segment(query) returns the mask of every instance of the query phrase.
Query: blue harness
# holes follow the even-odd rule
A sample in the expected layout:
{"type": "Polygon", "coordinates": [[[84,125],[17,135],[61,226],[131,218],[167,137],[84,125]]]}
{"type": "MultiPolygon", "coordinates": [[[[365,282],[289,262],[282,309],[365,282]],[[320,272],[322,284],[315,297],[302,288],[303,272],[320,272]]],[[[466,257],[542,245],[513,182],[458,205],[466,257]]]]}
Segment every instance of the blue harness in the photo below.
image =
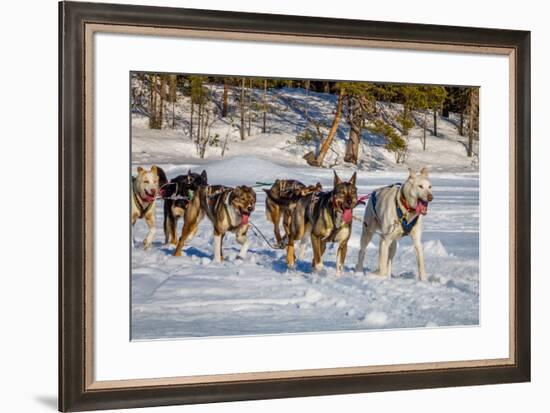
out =
{"type": "MultiPolygon", "coordinates": [[[[404,214],[399,205],[398,198],[396,198],[396,212],[402,228],[404,235],[409,235],[412,230],[418,221],[419,215],[415,216],[415,218],[409,222],[407,221],[406,214],[404,214]]],[[[378,215],[376,211],[376,203],[377,199],[375,190],[370,197],[375,215],[378,219],[378,215]]],[[[401,186],[401,182],[388,186],[388,188],[392,188],[394,186],[401,186]]]]}

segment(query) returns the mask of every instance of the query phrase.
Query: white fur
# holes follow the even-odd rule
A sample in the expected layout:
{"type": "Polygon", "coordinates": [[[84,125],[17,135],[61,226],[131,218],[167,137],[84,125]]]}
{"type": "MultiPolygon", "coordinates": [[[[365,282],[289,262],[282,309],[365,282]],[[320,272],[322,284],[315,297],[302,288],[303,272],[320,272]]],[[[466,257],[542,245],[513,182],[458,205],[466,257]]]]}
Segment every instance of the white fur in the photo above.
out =
{"type": "MultiPolygon", "coordinates": [[[[375,190],[376,194],[376,212],[374,211],[371,198],[366,208],[356,271],[363,271],[363,265],[366,249],[374,234],[378,233],[380,237],[379,258],[379,265],[378,274],[387,277],[391,277],[392,263],[397,247],[397,241],[405,235],[397,215],[395,203],[397,199],[403,212],[406,210],[400,200],[402,190],[409,208],[415,208],[419,199],[426,201],[433,199],[432,189],[427,170],[424,168],[418,175],[411,170],[407,181],[401,186],[386,187],[375,190]]],[[[419,279],[423,281],[427,280],[421,239],[422,235],[422,224],[423,216],[420,215],[416,224],[410,232],[417,258],[419,279]]],[[[410,213],[408,217],[409,222],[416,217],[415,213],[410,213]]]]}
{"type": "MultiPolygon", "coordinates": [[[[151,245],[156,233],[155,222],[156,203],[154,197],[152,201],[148,201],[147,197],[152,196],[156,196],[159,190],[159,178],[153,166],[149,172],[138,166],[138,175],[135,177],[132,190],[134,194],[132,194],[132,227],[138,219],[145,219],[149,229],[149,231],[143,242],[144,248],[148,249],[151,245]],[[134,193],[139,200],[139,206],[136,201],[134,193]],[[147,209],[144,214],[143,209],[147,209]]],[[[135,242],[132,234],[132,245],[134,246],[135,242]]]]}

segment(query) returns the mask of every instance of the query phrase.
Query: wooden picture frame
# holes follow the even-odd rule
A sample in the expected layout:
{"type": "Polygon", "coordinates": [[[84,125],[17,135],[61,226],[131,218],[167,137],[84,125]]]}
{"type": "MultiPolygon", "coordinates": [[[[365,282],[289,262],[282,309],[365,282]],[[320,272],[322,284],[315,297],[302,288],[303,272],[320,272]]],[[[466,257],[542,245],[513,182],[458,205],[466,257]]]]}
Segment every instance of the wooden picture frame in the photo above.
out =
{"type": "Polygon", "coordinates": [[[530,32],[520,31],[274,15],[90,3],[60,2],[59,7],[59,189],[59,410],[73,411],[309,396],[530,381],[530,32]],[[94,381],[92,365],[92,281],[91,255],[93,248],[93,228],[91,220],[93,194],[90,183],[93,175],[91,161],[91,66],[93,32],[103,32],[241,39],[257,38],[263,40],[338,45],[362,45],[419,50],[464,51],[475,53],[491,53],[508,56],[510,64],[511,110],[511,155],[510,278],[510,358],[378,367],[360,367],[306,371],[278,372],[175,379],[136,380],[103,383],[94,381]]]}

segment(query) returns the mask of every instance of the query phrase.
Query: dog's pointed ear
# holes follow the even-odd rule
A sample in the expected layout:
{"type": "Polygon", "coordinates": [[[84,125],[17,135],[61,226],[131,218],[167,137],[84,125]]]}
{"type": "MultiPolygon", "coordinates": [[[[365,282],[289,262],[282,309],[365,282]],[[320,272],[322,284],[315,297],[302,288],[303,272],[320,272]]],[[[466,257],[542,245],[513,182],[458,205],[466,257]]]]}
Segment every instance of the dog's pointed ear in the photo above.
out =
{"type": "Polygon", "coordinates": [[[420,172],[421,175],[425,177],[428,177],[428,174],[429,172],[427,167],[423,167],[420,172]]]}
{"type": "Polygon", "coordinates": [[[138,166],[137,170],[138,174],[142,174],[144,171],[144,169],[140,166],[138,166]]]}
{"type": "Polygon", "coordinates": [[[333,170],[334,174],[334,186],[335,186],[343,181],[341,181],[341,180],[337,174],[335,170],[333,170]]]}
{"type": "Polygon", "coordinates": [[[206,182],[207,178],[207,174],[206,170],[203,170],[201,174],[201,176],[206,182]]]}
{"type": "Polygon", "coordinates": [[[317,182],[315,186],[317,191],[321,191],[322,189],[322,184],[319,182],[317,182]]]}
{"type": "Polygon", "coordinates": [[[151,171],[155,173],[159,179],[159,186],[162,186],[168,183],[168,180],[166,175],[162,168],[159,167],[155,165],[154,164],[151,168],[151,171]]]}
{"type": "Polygon", "coordinates": [[[357,172],[354,172],[354,173],[351,178],[350,177],[349,183],[355,186],[356,182],[357,172]]]}
{"type": "Polygon", "coordinates": [[[417,173],[413,170],[415,169],[409,168],[408,167],[409,174],[409,178],[414,178],[416,174],[417,173]]]}
{"type": "Polygon", "coordinates": [[[192,169],[188,169],[187,175],[190,175],[192,173],[191,170],[192,169]]]}

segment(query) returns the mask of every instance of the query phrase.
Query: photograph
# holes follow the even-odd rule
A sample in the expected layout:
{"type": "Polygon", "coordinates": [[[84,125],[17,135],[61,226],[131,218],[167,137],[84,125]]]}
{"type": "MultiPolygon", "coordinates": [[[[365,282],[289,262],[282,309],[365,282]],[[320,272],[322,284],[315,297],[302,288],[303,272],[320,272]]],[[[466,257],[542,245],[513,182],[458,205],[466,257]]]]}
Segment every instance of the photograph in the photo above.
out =
{"type": "Polygon", "coordinates": [[[130,145],[130,173],[131,297],[131,340],[144,340],[395,329],[479,326],[479,274],[479,87],[334,80],[266,78],[222,75],[131,71],[129,77],[130,145]]]}

